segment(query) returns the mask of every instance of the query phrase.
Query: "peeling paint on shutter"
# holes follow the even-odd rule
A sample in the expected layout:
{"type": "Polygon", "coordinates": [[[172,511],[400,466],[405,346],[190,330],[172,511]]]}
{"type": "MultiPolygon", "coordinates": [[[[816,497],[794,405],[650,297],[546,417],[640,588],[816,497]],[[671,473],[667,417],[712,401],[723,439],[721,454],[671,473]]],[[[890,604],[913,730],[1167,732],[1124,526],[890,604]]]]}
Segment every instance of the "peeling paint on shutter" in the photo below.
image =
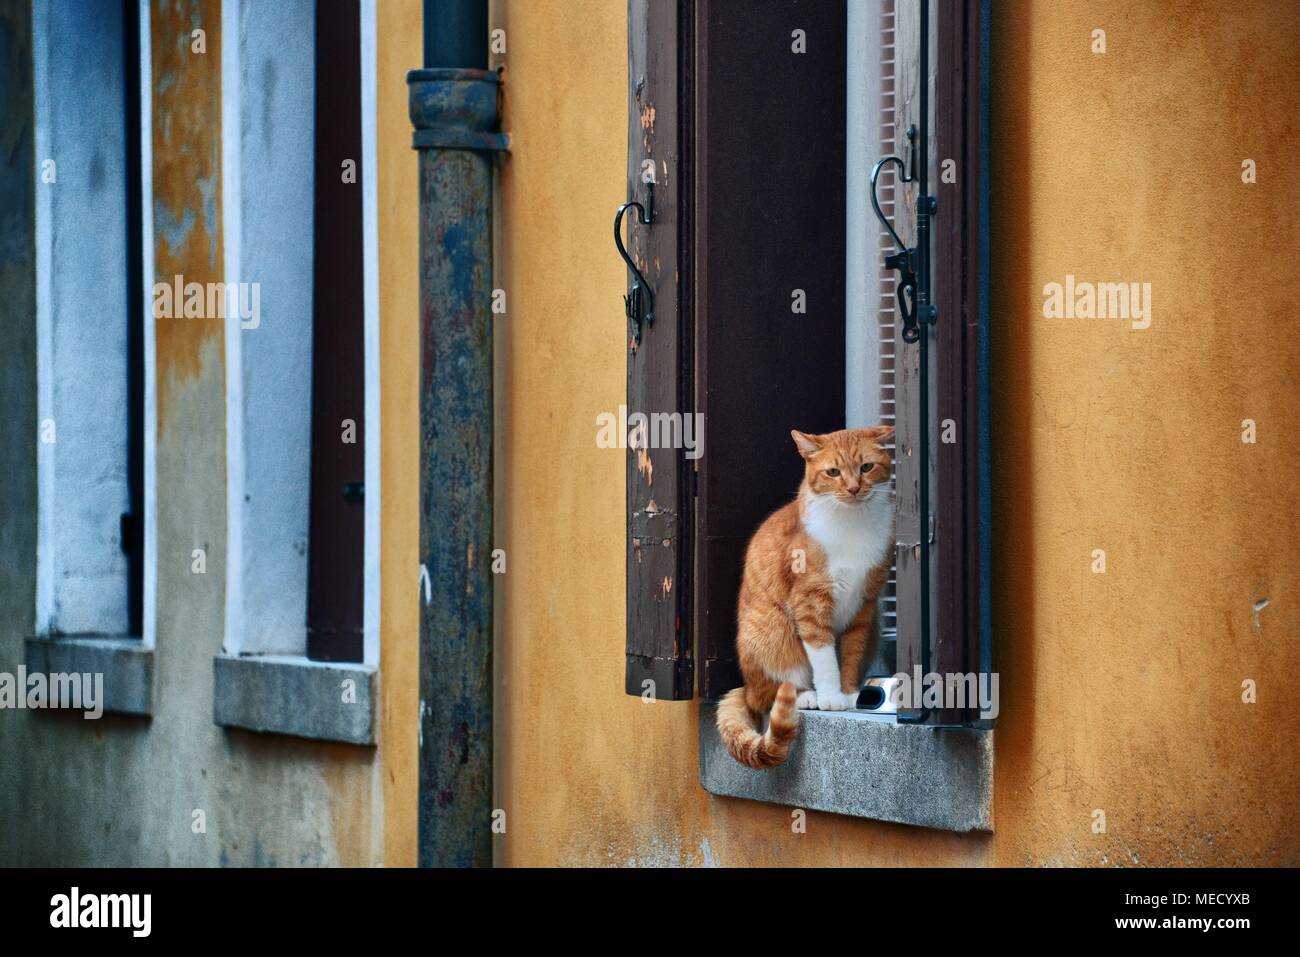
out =
{"type": "MultiPolygon", "coordinates": [[[[929,191],[939,202],[933,226],[932,291],[938,314],[929,345],[929,455],[931,523],[920,514],[918,487],[922,457],[919,445],[919,349],[901,340],[901,329],[895,329],[895,411],[898,429],[896,481],[899,493],[897,585],[897,669],[910,674],[926,660],[930,671],[951,674],[986,670],[990,661],[988,608],[988,494],[985,449],[987,442],[987,363],[980,358],[987,346],[986,215],[985,84],[986,48],[981,37],[988,7],[954,0],[934,0],[931,11],[931,65],[929,191]],[[922,599],[918,542],[930,534],[930,632],[929,650],[921,648],[919,620],[922,599]],[[949,419],[955,442],[941,439],[949,419]],[[945,162],[952,161],[950,183],[943,179],[945,162]]],[[[897,154],[907,159],[909,146],[901,133],[918,119],[919,65],[918,5],[914,0],[886,0],[895,4],[897,154]]],[[[915,243],[916,186],[907,186],[898,205],[897,230],[908,245],[915,243]]],[[[933,724],[969,724],[977,717],[971,708],[939,708],[925,718],[933,724]]]]}
{"type": "MultiPolygon", "coordinates": [[[[627,320],[611,308],[610,321],[623,323],[627,350],[627,419],[617,415],[621,425],[635,416],[692,412],[691,364],[693,348],[689,302],[681,291],[689,288],[691,225],[687,196],[690,129],[679,107],[690,99],[690,4],[650,0],[629,0],[628,199],[646,203],[649,194],[643,179],[651,168],[655,179],[652,223],[642,226],[635,215],[625,217],[627,251],[653,291],[653,323],[642,326],[640,343],[634,340],[627,320]]],[[[627,435],[627,620],[625,689],[628,694],[666,700],[691,699],[694,685],[691,603],[694,588],[692,552],[693,508],[692,469],[681,448],[659,448],[658,433],[646,428],[627,435]]]]}

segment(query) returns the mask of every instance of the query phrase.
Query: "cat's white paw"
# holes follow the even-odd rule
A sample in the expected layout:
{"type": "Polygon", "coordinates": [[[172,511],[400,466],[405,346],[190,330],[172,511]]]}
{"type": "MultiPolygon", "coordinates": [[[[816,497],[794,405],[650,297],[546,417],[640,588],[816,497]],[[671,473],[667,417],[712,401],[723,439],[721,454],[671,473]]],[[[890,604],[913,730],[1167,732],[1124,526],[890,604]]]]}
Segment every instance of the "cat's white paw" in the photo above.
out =
{"type": "Polygon", "coordinates": [[[817,706],[819,710],[828,711],[841,711],[851,709],[854,704],[853,699],[837,690],[824,693],[817,692],[817,706]]]}
{"type": "Polygon", "coordinates": [[[818,704],[816,692],[812,690],[805,690],[798,693],[796,704],[796,709],[814,710],[818,708],[818,704]]]}

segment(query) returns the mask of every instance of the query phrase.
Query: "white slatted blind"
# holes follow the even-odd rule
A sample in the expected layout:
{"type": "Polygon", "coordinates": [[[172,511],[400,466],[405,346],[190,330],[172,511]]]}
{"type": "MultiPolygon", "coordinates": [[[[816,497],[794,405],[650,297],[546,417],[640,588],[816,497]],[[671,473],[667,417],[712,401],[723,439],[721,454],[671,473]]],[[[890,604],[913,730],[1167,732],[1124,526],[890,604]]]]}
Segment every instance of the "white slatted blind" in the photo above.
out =
{"type": "MultiPolygon", "coordinates": [[[[895,251],[889,234],[880,224],[870,203],[870,173],[879,158],[897,153],[896,130],[895,0],[857,0],[849,5],[847,125],[846,292],[846,425],[851,428],[895,423],[895,272],[883,267],[884,256],[895,251]]],[[[892,570],[880,604],[881,625],[884,642],[874,673],[893,667],[897,625],[895,576],[892,570]]],[[[893,222],[897,173],[893,164],[881,171],[878,191],[882,212],[893,222]]]]}
{"type": "MultiPolygon", "coordinates": [[[[883,268],[883,252],[893,252],[892,239],[884,229],[880,227],[876,262],[879,273],[880,297],[878,311],[880,370],[880,420],[882,424],[895,424],[895,381],[894,364],[897,273],[883,268]]],[[[898,153],[897,133],[895,121],[895,0],[880,0],[880,46],[879,157],[898,153]]],[[[896,570],[892,568],[881,602],[881,623],[884,640],[895,641],[897,631],[896,570]]],[[[880,174],[878,191],[882,211],[892,223],[894,216],[896,166],[891,164],[880,174]]]]}

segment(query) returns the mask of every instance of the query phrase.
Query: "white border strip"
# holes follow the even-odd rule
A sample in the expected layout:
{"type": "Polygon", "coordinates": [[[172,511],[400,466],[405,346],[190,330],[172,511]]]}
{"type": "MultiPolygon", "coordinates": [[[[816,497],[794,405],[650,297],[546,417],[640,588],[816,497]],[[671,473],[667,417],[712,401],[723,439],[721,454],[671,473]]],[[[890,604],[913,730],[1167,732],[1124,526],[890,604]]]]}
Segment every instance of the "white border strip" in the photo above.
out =
{"type": "Polygon", "coordinates": [[[157,633],[157,398],[156,331],[152,305],[152,290],[156,275],[152,167],[152,87],[150,9],[149,0],[140,0],[139,4],[141,189],[142,267],[144,326],[144,444],[144,545],[142,638],[145,648],[155,648],[157,633]]]}
{"type": "MultiPolygon", "coordinates": [[[[237,656],[243,649],[245,636],[243,531],[246,458],[244,452],[244,403],[241,325],[236,312],[235,321],[224,320],[226,416],[226,503],[227,521],[224,653],[237,656]]],[[[223,0],[221,11],[222,60],[221,119],[221,201],[224,283],[238,283],[241,277],[242,118],[240,0],[223,0]]]]}
{"type": "Polygon", "coordinates": [[[52,244],[51,209],[52,195],[47,185],[41,182],[41,167],[50,150],[48,90],[50,83],[48,0],[35,0],[32,9],[33,88],[35,167],[32,172],[35,180],[35,264],[36,348],[38,419],[35,437],[38,463],[37,558],[34,634],[46,634],[51,624],[54,603],[53,504],[55,500],[54,461],[55,446],[41,441],[42,423],[53,415],[52,244]]]}

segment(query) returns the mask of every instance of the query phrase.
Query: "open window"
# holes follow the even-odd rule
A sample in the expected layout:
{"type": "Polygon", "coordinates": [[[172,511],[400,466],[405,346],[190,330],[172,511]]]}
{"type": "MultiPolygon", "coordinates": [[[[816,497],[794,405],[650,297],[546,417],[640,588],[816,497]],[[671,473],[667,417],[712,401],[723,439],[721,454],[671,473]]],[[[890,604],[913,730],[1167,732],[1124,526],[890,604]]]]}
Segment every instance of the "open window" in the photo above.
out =
{"type": "MultiPolygon", "coordinates": [[[[747,541],[764,518],[791,498],[802,476],[802,462],[790,446],[789,429],[817,432],[894,421],[898,552],[881,614],[882,648],[867,674],[989,671],[987,438],[985,214],[983,7],[948,0],[864,0],[858,3],[763,0],[741,6],[721,0],[629,0],[629,198],[651,208],[650,224],[628,227],[628,250],[653,294],[653,322],[629,320],[628,412],[703,412],[704,454],[673,446],[651,431],[629,439],[628,484],[627,693],[665,699],[716,698],[741,683],[734,652],[736,603],[747,541]],[[900,271],[884,266],[895,240],[871,209],[871,171],[877,160],[893,153],[903,162],[885,165],[878,178],[879,203],[915,268],[921,172],[938,207],[931,220],[928,296],[937,316],[906,336],[900,308],[912,314],[915,298],[897,295],[900,271]]],[[[896,719],[944,728],[981,725],[976,708],[924,707],[919,701],[896,719]]]]}

